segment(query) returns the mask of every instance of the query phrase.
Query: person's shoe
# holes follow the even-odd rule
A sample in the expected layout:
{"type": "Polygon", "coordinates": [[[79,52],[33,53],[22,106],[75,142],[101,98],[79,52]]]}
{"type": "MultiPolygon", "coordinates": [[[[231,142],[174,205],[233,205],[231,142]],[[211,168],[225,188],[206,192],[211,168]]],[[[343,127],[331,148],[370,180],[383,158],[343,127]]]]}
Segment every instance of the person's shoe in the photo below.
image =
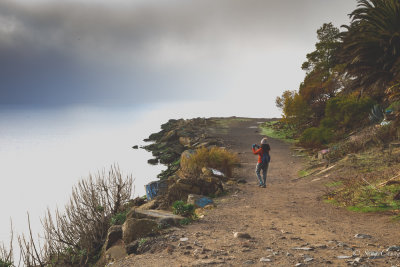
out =
{"type": "Polygon", "coordinates": [[[264,185],[260,184],[257,186],[261,187],[264,185]]]}
{"type": "Polygon", "coordinates": [[[260,187],[265,188],[266,188],[266,185],[265,184],[260,187]]]}

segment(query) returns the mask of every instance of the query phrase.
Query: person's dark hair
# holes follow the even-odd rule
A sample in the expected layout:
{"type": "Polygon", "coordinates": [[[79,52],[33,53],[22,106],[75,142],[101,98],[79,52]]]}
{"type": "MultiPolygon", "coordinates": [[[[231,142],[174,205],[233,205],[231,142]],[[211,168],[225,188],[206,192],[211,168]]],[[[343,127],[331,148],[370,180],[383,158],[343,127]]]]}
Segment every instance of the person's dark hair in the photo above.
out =
{"type": "Polygon", "coordinates": [[[270,148],[269,144],[262,144],[261,147],[263,150],[263,151],[268,152],[269,152],[270,148]]]}

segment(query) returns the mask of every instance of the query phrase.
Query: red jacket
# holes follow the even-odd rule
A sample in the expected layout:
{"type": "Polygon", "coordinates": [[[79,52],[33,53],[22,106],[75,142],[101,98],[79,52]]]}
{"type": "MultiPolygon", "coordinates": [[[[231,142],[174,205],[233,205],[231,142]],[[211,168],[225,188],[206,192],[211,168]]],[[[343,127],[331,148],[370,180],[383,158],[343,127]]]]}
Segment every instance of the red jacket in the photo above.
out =
{"type": "Polygon", "coordinates": [[[262,163],[262,156],[264,153],[263,149],[261,148],[260,148],[257,150],[254,149],[256,148],[252,148],[252,150],[254,154],[258,154],[258,163],[262,163]]]}

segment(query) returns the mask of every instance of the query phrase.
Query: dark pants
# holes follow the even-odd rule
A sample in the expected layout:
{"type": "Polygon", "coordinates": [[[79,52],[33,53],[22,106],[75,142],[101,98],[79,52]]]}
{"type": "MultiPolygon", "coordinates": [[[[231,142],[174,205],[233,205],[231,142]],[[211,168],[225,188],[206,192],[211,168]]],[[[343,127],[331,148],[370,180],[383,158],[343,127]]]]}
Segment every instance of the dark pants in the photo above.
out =
{"type": "Polygon", "coordinates": [[[266,185],[266,180],[268,168],[268,163],[265,164],[261,163],[257,163],[256,170],[256,174],[260,185],[266,185]],[[263,173],[263,177],[261,177],[261,170],[263,173]]]}

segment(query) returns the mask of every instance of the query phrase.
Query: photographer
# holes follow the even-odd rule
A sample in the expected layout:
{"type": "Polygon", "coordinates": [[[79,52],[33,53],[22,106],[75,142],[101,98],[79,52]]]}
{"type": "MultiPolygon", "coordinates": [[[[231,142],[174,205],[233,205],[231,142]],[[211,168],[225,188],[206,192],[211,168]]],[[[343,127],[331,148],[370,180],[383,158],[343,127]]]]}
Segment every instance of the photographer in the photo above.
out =
{"type": "Polygon", "coordinates": [[[267,141],[266,137],[261,140],[261,147],[255,144],[252,145],[252,150],[254,154],[258,155],[258,161],[256,167],[256,174],[259,182],[259,186],[265,188],[266,188],[266,179],[268,168],[268,167],[270,160],[270,154],[269,156],[270,147],[267,141]],[[263,177],[261,179],[261,169],[263,173],[263,177]]]}

